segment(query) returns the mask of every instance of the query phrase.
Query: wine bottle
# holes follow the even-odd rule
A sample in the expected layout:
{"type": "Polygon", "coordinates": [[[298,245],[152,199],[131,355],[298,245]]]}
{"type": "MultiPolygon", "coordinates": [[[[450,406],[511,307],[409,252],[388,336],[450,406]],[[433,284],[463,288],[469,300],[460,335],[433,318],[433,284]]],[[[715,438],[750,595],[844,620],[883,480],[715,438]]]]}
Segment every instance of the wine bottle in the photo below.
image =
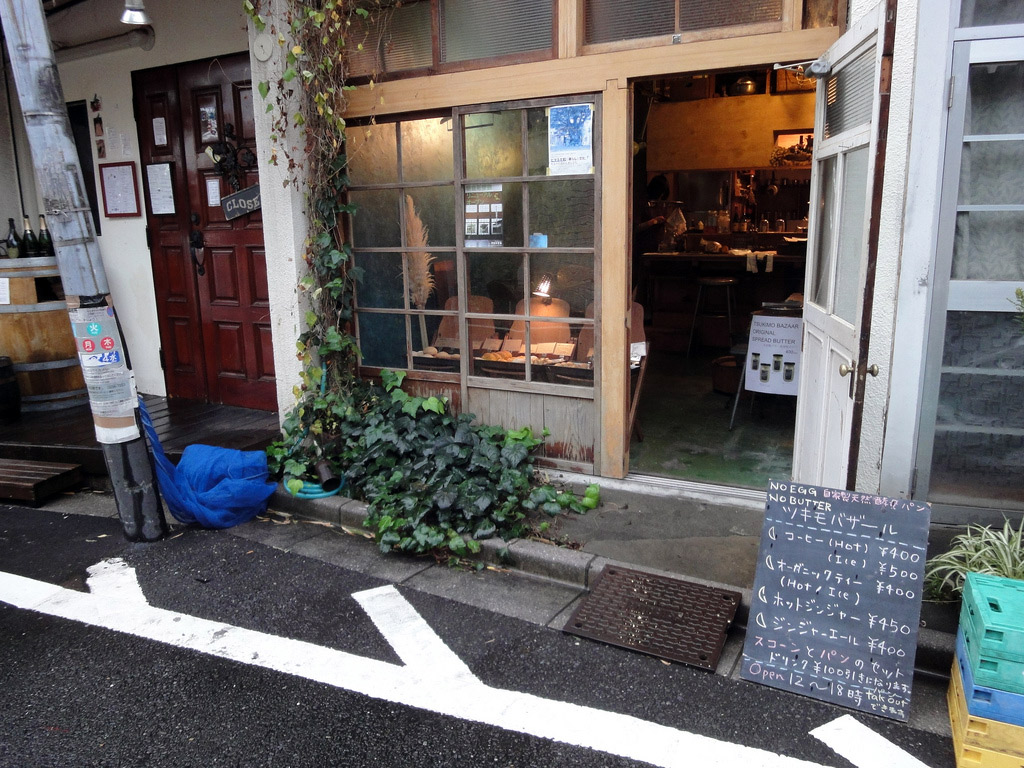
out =
{"type": "Polygon", "coordinates": [[[37,238],[31,228],[29,218],[26,214],[23,218],[24,230],[22,236],[22,247],[23,255],[28,258],[39,256],[39,243],[37,238]]]}
{"type": "Polygon", "coordinates": [[[16,231],[13,217],[9,219],[9,230],[3,242],[3,245],[7,252],[8,258],[18,258],[21,254],[21,241],[16,231]]]}
{"type": "Polygon", "coordinates": [[[40,231],[38,237],[40,256],[51,257],[55,257],[55,251],[52,239],[46,224],[45,215],[40,215],[39,219],[40,223],[40,231]]]}

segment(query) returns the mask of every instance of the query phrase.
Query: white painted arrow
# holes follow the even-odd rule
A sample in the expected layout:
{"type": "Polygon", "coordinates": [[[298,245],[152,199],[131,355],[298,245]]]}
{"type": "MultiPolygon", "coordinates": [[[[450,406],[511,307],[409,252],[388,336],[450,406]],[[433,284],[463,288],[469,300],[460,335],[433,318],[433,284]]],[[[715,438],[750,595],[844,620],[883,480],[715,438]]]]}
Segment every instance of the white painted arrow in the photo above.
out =
{"type": "MultiPolygon", "coordinates": [[[[823,768],[816,764],[675,729],[629,716],[484,685],[438,636],[393,586],[380,587],[353,595],[404,662],[399,666],[328,648],[154,607],[146,603],[133,569],[117,558],[90,567],[89,593],[82,593],[0,571],[0,601],[14,606],[320,682],[379,699],[670,768],[687,768],[695,765],[725,768],[823,768]]],[[[837,745],[843,740],[822,734],[841,719],[815,730],[815,735],[858,766],[897,765],[914,768],[922,764],[861,725],[875,740],[872,747],[858,757],[856,744],[837,745]],[[878,742],[889,746],[886,755],[907,758],[899,763],[889,757],[879,762],[878,742]]]]}

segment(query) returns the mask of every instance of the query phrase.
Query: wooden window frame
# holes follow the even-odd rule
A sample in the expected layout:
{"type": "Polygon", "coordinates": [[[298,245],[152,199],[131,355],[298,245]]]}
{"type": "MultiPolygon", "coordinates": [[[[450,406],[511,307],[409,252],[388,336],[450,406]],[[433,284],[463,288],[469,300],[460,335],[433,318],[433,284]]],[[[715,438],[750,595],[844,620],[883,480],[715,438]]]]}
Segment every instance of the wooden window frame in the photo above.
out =
{"type": "Polygon", "coordinates": [[[366,84],[372,80],[378,82],[460,72],[557,59],[559,55],[559,0],[550,0],[552,7],[551,45],[549,49],[525,52],[449,63],[441,61],[441,45],[440,0],[420,0],[431,4],[431,32],[432,62],[430,66],[407,70],[391,71],[383,70],[373,74],[349,78],[352,85],[366,84]]]}
{"type": "Polygon", "coordinates": [[[749,24],[722,26],[690,31],[679,31],[679,3],[684,0],[675,0],[675,13],[674,24],[676,31],[670,34],[626,39],[601,43],[586,43],[585,38],[586,21],[584,0],[580,0],[580,54],[587,55],[622,51],[742,37],[799,30],[802,26],[802,0],[783,0],[782,18],[777,21],[758,22],[749,24]]]}
{"type": "MultiPolygon", "coordinates": [[[[402,315],[406,322],[406,364],[403,368],[409,379],[461,384],[464,399],[468,387],[557,395],[581,399],[595,399],[598,389],[596,380],[590,387],[490,377],[470,374],[470,357],[472,353],[466,334],[467,320],[490,319],[498,321],[531,320],[531,315],[468,312],[467,256],[474,253],[507,253],[511,256],[519,255],[527,265],[530,255],[543,250],[530,248],[525,238],[523,247],[468,248],[465,244],[465,187],[484,183],[528,183],[552,178],[528,173],[526,109],[573,104],[591,104],[594,110],[592,144],[594,148],[594,173],[559,176],[565,180],[593,178],[595,239],[592,247],[558,248],[559,253],[591,255],[593,262],[595,318],[576,317],[566,318],[566,325],[593,327],[595,344],[593,368],[596,374],[600,369],[600,286],[601,136],[601,104],[598,94],[578,96],[471,105],[429,115],[442,117],[450,116],[453,129],[453,182],[410,182],[402,180],[401,130],[397,131],[397,180],[393,183],[382,184],[350,185],[353,190],[396,189],[402,192],[408,189],[442,186],[453,183],[455,188],[456,246],[430,247],[431,252],[455,253],[459,335],[460,347],[459,370],[451,373],[413,368],[413,318],[420,315],[437,316],[454,314],[438,310],[418,310],[410,306],[405,269],[406,261],[403,257],[403,306],[399,308],[359,308],[357,287],[355,305],[357,342],[359,338],[359,315],[364,314],[402,315]],[[463,118],[467,115],[514,110],[523,112],[520,141],[524,151],[522,171],[518,176],[466,179],[466,161],[462,135],[463,118]]],[[[402,245],[398,247],[360,247],[358,243],[352,243],[357,265],[360,253],[407,253],[412,250],[406,244],[404,215],[400,224],[402,245]]],[[[359,365],[363,376],[380,376],[381,367],[359,365]]],[[[421,114],[408,114],[396,117],[397,124],[425,116],[421,114]]],[[[523,218],[524,234],[529,222],[528,202],[524,202],[523,218]]]]}

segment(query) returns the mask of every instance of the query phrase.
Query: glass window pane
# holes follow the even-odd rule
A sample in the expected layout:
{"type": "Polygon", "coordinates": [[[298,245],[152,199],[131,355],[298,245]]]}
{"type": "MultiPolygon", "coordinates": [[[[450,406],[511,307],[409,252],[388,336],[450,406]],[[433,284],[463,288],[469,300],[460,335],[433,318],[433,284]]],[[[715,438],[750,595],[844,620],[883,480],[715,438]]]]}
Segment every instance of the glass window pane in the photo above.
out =
{"type": "Polygon", "coordinates": [[[593,179],[563,180],[553,179],[529,183],[529,232],[546,234],[548,247],[594,247],[594,222],[595,200],[593,179]]]}
{"type": "Polygon", "coordinates": [[[814,261],[811,265],[812,271],[811,295],[808,300],[826,309],[830,309],[827,304],[830,292],[833,236],[832,232],[836,194],[836,156],[831,156],[818,163],[819,175],[819,197],[817,209],[817,233],[815,247],[814,261]]]}
{"type": "Polygon", "coordinates": [[[425,308],[430,309],[439,309],[451,311],[456,311],[458,307],[457,274],[455,256],[450,253],[433,253],[434,259],[430,266],[430,270],[433,278],[433,290],[425,308]]]}
{"type": "Polygon", "coordinates": [[[548,117],[546,108],[539,107],[527,110],[527,123],[528,175],[545,175],[548,164],[548,117]]]}
{"type": "Polygon", "coordinates": [[[409,252],[407,256],[409,288],[409,307],[415,309],[436,310],[440,309],[454,311],[458,309],[457,294],[457,282],[454,255],[425,252],[409,252]]]}
{"type": "Polygon", "coordinates": [[[379,56],[385,71],[393,72],[410,70],[432,66],[433,62],[432,22],[430,2],[410,2],[406,1],[401,5],[392,7],[385,11],[380,12],[376,28],[379,56]]]}
{"type": "Polygon", "coordinates": [[[729,3],[709,2],[680,2],[680,14],[679,27],[680,31],[687,31],[730,26],[735,25],[778,21],[782,20],[783,0],[735,0],[729,3]]]}
{"type": "Polygon", "coordinates": [[[394,123],[381,123],[376,125],[358,126],[350,126],[346,128],[346,147],[350,182],[354,185],[393,183],[398,180],[398,173],[396,127],[394,123]]]}
{"type": "Polygon", "coordinates": [[[354,190],[349,192],[349,200],[358,207],[352,218],[353,244],[358,247],[399,247],[401,243],[401,231],[399,225],[399,194],[397,188],[383,190],[354,190]]]}
{"type": "Polygon", "coordinates": [[[466,247],[520,247],[524,245],[522,206],[523,185],[517,182],[500,184],[472,184],[465,187],[465,211],[464,218],[466,247]]]}
{"type": "Polygon", "coordinates": [[[1024,23],[1024,0],[962,0],[961,11],[961,25],[967,27],[1021,23],[1024,23]]]}
{"type": "Polygon", "coordinates": [[[573,317],[593,316],[594,284],[594,268],[592,256],[584,254],[534,253],[530,257],[531,291],[533,295],[546,294],[548,298],[565,302],[567,315],[573,317]]]}
{"type": "Polygon", "coordinates": [[[960,280],[1024,280],[1024,211],[970,211],[957,214],[953,251],[952,279],[960,280]]]}
{"type": "Polygon", "coordinates": [[[402,292],[402,258],[400,253],[356,253],[355,264],[364,270],[363,278],[356,287],[357,301],[358,306],[364,308],[404,308],[402,292]]]}
{"type": "Polygon", "coordinates": [[[586,43],[591,44],[672,34],[675,30],[675,0],[635,0],[625,3],[620,0],[586,0],[585,11],[585,29],[586,43]]]}
{"type": "Polygon", "coordinates": [[[522,176],[522,164],[521,110],[469,114],[464,116],[464,138],[466,161],[466,177],[472,179],[522,176]]]}
{"type": "MultiPolygon", "coordinates": [[[[506,336],[501,340],[500,349],[481,349],[474,352],[470,370],[472,375],[589,387],[593,385],[592,363],[594,343],[594,325],[586,323],[524,318],[513,323],[506,336]],[[529,334],[531,354],[526,353],[526,340],[529,334]]],[[[548,303],[536,297],[531,302],[530,317],[565,317],[559,314],[559,299],[548,303]]]]}
{"type": "Polygon", "coordinates": [[[868,148],[864,146],[846,154],[840,227],[839,233],[835,292],[833,313],[851,324],[855,323],[861,285],[860,277],[862,257],[865,252],[867,234],[865,228],[867,201],[868,148]]]}
{"type": "Polygon", "coordinates": [[[929,500],[1020,509],[1024,506],[1024,485],[1020,481],[1020,468],[1024,460],[1024,361],[1024,345],[1019,324],[1013,313],[948,312],[929,496],[929,500]]]}
{"type": "Polygon", "coordinates": [[[1016,62],[976,64],[970,67],[965,134],[970,135],[1024,133],[1024,71],[1024,62],[1016,62]]]}
{"type": "Polygon", "coordinates": [[[523,259],[520,254],[470,253],[466,255],[468,290],[471,295],[487,297],[492,303],[495,314],[512,314],[519,302],[523,301],[525,297],[523,259]]]}
{"type": "Polygon", "coordinates": [[[443,62],[455,62],[494,57],[529,51],[550,50],[552,46],[553,0],[440,0],[441,24],[441,56],[443,62]]]}
{"type": "MultiPolygon", "coordinates": [[[[406,211],[407,217],[417,217],[424,230],[427,245],[437,247],[454,247],[456,243],[455,232],[455,217],[454,188],[450,186],[443,187],[420,187],[407,190],[406,211]],[[412,198],[412,208],[408,208],[408,198],[412,198]]],[[[416,229],[414,220],[407,218],[406,225],[406,238],[416,229]]],[[[408,242],[408,246],[416,246],[418,243],[408,242]]]]}
{"type": "MultiPolygon", "coordinates": [[[[961,162],[959,205],[993,205],[1024,204],[1024,185],[1021,178],[1021,170],[1024,166],[1024,141],[984,141],[964,144],[961,162]]],[[[1019,131],[1024,132],[1024,116],[1023,114],[1019,131]]]]}
{"type": "Polygon", "coordinates": [[[437,181],[453,179],[453,152],[452,121],[448,118],[433,117],[420,120],[405,121],[401,123],[403,181],[437,181]]]}
{"type": "MultiPolygon", "coordinates": [[[[411,316],[412,348],[414,352],[421,352],[420,357],[436,358],[441,360],[458,361],[458,355],[459,343],[457,332],[457,319],[431,314],[411,316]],[[454,320],[454,325],[445,324],[454,320]]],[[[434,365],[433,370],[458,370],[457,361],[455,365],[447,364],[434,365]]],[[[426,360],[426,367],[430,367],[433,361],[426,360]]],[[[416,364],[414,359],[414,367],[419,368],[425,366],[416,364]]]]}
{"type": "Polygon", "coordinates": [[[407,364],[406,353],[406,335],[405,316],[401,314],[381,314],[364,312],[357,315],[360,350],[362,354],[362,365],[373,367],[405,368],[407,364]]]}

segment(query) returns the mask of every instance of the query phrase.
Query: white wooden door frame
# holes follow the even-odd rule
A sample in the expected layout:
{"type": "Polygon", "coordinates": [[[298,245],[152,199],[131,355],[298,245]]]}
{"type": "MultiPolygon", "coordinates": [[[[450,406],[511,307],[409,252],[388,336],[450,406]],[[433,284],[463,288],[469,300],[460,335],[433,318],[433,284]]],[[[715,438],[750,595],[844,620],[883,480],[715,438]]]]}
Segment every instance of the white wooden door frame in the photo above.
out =
{"type": "MultiPolygon", "coordinates": [[[[833,253],[826,266],[831,271],[829,296],[825,308],[811,304],[811,287],[816,278],[817,244],[823,217],[814,209],[821,197],[822,180],[818,163],[830,157],[837,157],[835,210],[830,214],[832,222],[841,222],[835,214],[841,206],[846,154],[858,148],[867,146],[870,170],[875,156],[879,101],[876,76],[873,80],[874,93],[870,121],[826,139],[822,139],[827,93],[827,79],[819,86],[816,106],[814,168],[811,193],[812,212],[808,235],[808,252],[804,299],[804,344],[800,390],[797,406],[793,476],[798,481],[816,484],[844,485],[849,456],[850,420],[852,413],[852,373],[843,376],[839,372],[840,364],[855,367],[859,344],[860,320],[863,295],[858,295],[853,324],[833,315],[833,293],[838,260],[833,253]]],[[[824,55],[835,71],[867,50],[874,50],[876,74],[881,53],[880,36],[884,27],[885,4],[880,4],[876,12],[869,13],[850,28],[824,55]]],[[[859,286],[864,284],[865,248],[861,255],[859,286]]],[[[865,195],[870,200],[873,175],[869,170],[865,195]]],[[[869,220],[865,214],[863,225],[866,243],[869,220]]],[[[826,246],[834,249],[834,237],[826,246]]]]}

